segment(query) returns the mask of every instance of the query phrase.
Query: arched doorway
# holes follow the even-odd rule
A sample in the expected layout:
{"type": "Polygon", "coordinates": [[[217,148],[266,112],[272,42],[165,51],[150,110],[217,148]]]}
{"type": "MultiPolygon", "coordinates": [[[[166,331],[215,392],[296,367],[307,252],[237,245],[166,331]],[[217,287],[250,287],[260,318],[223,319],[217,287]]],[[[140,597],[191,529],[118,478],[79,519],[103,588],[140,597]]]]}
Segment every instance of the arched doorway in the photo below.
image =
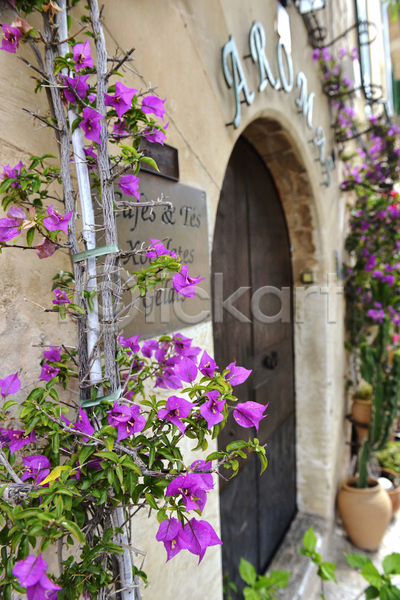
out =
{"type": "MultiPolygon", "coordinates": [[[[265,164],[249,142],[240,138],[233,151],[226,172],[216,218],[212,259],[213,281],[219,281],[219,290],[223,289],[223,301],[242,287],[241,292],[233,306],[240,312],[233,315],[226,311],[214,310],[214,338],[215,358],[221,368],[236,359],[239,365],[253,369],[253,374],[245,383],[235,389],[240,401],[254,400],[269,405],[268,415],[261,423],[257,437],[267,446],[268,468],[261,477],[258,459],[252,456],[242,464],[238,476],[231,481],[220,481],[223,571],[240,587],[238,568],[241,556],[252,562],[259,573],[264,570],[285,534],[296,511],[296,481],[295,442],[293,326],[291,297],[292,275],[289,235],[283,210],[275,184],[265,164]],[[278,318],[267,319],[279,314],[278,318]]],[[[235,439],[246,439],[249,432],[242,430],[231,417],[219,438],[220,449],[235,439]]],[[[219,297],[215,288],[214,298],[219,297]]]]}

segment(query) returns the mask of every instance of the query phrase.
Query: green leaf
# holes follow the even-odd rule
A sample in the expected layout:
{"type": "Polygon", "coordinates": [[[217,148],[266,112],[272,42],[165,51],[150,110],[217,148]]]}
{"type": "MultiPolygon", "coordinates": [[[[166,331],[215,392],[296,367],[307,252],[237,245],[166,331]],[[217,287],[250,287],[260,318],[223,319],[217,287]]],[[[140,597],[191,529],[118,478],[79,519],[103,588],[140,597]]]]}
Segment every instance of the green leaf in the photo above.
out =
{"type": "Polygon", "coordinates": [[[281,570],[274,570],[269,574],[269,578],[270,584],[280,588],[285,588],[291,575],[291,571],[281,570]]]}
{"type": "Polygon", "coordinates": [[[242,557],[240,560],[239,571],[241,578],[248,584],[252,586],[255,584],[257,578],[257,574],[254,566],[248,561],[242,557]]]}
{"type": "Polygon", "coordinates": [[[71,533],[80,543],[84,544],[85,542],[85,538],[82,532],[79,528],[74,522],[67,520],[62,520],[61,525],[71,533]]]}
{"type": "Polygon", "coordinates": [[[262,600],[262,596],[255,590],[251,588],[247,587],[243,589],[243,595],[245,600],[262,600]]]}
{"type": "Polygon", "coordinates": [[[334,571],[335,573],[336,564],[334,563],[322,562],[318,570],[318,574],[322,580],[327,581],[332,581],[336,583],[337,583],[336,577],[334,571]]]}
{"type": "Polygon", "coordinates": [[[104,439],[107,448],[107,450],[111,452],[114,446],[114,442],[115,442],[114,438],[110,436],[109,436],[104,439]]]}
{"type": "Polygon", "coordinates": [[[379,597],[379,590],[372,586],[369,586],[365,591],[365,600],[374,600],[374,599],[379,597]]]}
{"type": "Polygon", "coordinates": [[[121,465],[117,465],[115,469],[115,471],[117,475],[119,481],[121,485],[122,487],[124,482],[123,475],[123,469],[121,465]]]}
{"type": "Polygon", "coordinates": [[[58,394],[57,392],[54,388],[50,388],[49,393],[49,394],[57,403],[59,400],[58,394]]]}
{"type": "Polygon", "coordinates": [[[42,421],[43,417],[42,415],[38,415],[40,416],[36,416],[29,424],[26,429],[26,435],[27,435],[32,432],[35,426],[41,421],[42,421]]]}
{"type": "Polygon", "coordinates": [[[400,590],[394,587],[390,584],[385,584],[380,590],[380,600],[400,600],[400,590]]]}
{"type": "Polygon", "coordinates": [[[354,568],[357,569],[361,569],[367,564],[372,564],[371,560],[365,555],[358,553],[355,553],[351,554],[345,554],[346,559],[349,565],[354,568]]]}
{"type": "Polygon", "coordinates": [[[389,575],[400,574],[400,553],[392,553],[384,558],[382,565],[383,565],[384,572],[389,575]]]}
{"type": "Polygon", "coordinates": [[[26,236],[27,245],[30,247],[32,246],[33,241],[35,232],[35,228],[34,227],[30,227],[32,228],[28,229],[26,236]]]}
{"type": "Polygon", "coordinates": [[[364,565],[361,570],[361,574],[368,583],[373,586],[380,590],[382,586],[383,580],[382,582],[382,577],[379,572],[374,565],[370,561],[370,563],[364,565]]]}
{"type": "Polygon", "coordinates": [[[205,462],[207,462],[221,459],[224,455],[224,453],[218,452],[213,452],[206,457],[205,462]]]}
{"type": "Polygon", "coordinates": [[[268,461],[264,453],[258,452],[258,455],[261,463],[261,467],[260,476],[265,471],[268,465],[268,461]]]}
{"type": "Polygon", "coordinates": [[[82,122],[83,118],[79,117],[77,117],[73,122],[71,126],[71,133],[75,133],[74,132],[81,122],[82,122]]]}
{"type": "Polygon", "coordinates": [[[72,310],[80,314],[85,314],[85,312],[83,308],[73,303],[71,303],[68,305],[68,309],[71,310],[72,310]]]}
{"type": "Polygon", "coordinates": [[[19,403],[13,400],[8,400],[4,405],[3,410],[5,411],[12,406],[17,404],[19,403]]]}
{"type": "Polygon", "coordinates": [[[119,459],[118,455],[116,453],[109,451],[102,451],[95,453],[95,455],[96,456],[103,458],[107,458],[112,461],[116,463],[118,463],[119,459]]]}
{"type": "Polygon", "coordinates": [[[143,162],[148,164],[158,171],[159,171],[159,169],[156,162],[151,158],[146,156],[144,156],[140,158],[140,162],[143,162]]]}
{"type": "Polygon", "coordinates": [[[243,440],[240,440],[232,442],[231,443],[227,445],[226,450],[229,453],[247,446],[246,442],[242,441],[243,440]]]}
{"type": "Polygon", "coordinates": [[[159,523],[160,523],[168,518],[166,513],[165,509],[160,509],[157,514],[157,519],[159,523]]]}
{"type": "Polygon", "coordinates": [[[145,497],[148,503],[153,509],[158,510],[158,507],[156,502],[152,494],[146,492],[145,495],[145,497]]]}
{"type": "Polygon", "coordinates": [[[316,547],[317,539],[314,533],[313,527],[310,527],[306,532],[303,537],[303,544],[304,548],[310,552],[314,552],[316,547]]]}
{"type": "Polygon", "coordinates": [[[35,389],[31,391],[26,400],[26,403],[29,403],[31,401],[41,399],[45,393],[46,390],[43,388],[35,388],[35,389]]]}
{"type": "Polygon", "coordinates": [[[80,450],[78,459],[80,465],[83,465],[94,451],[95,451],[95,447],[91,446],[85,446],[80,450]]]}

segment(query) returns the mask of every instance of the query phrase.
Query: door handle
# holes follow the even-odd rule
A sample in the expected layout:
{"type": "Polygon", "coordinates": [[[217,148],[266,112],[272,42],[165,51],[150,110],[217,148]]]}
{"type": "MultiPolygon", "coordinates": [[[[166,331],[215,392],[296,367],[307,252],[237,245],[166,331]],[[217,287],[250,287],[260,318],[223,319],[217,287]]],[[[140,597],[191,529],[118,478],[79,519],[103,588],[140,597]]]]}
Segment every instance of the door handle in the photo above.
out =
{"type": "Polygon", "coordinates": [[[278,366],[278,354],[276,351],[272,351],[272,352],[264,357],[263,361],[263,365],[266,369],[273,370],[278,366]]]}

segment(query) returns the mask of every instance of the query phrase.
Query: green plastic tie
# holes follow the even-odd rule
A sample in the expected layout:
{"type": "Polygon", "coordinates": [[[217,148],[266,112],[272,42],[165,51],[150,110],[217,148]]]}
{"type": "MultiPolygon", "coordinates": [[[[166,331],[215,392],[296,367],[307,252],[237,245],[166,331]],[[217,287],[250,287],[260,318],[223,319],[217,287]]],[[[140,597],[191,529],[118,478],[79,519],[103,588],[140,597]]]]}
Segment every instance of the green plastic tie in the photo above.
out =
{"type": "Polygon", "coordinates": [[[119,253],[119,248],[115,243],[110,245],[103,246],[101,247],[95,248],[72,255],[72,259],[74,263],[83,261],[89,258],[98,257],[113,253],[119,253]]]}
{"type": "Polygon", "coordinates": [[[81,400],[81,407],[83,408],[87,408],[93,406],[99,405],[101,401],[113,402],[117,401],[120,397],[121,396],[122,388],[120,387],[116,391],[111,394],[93,399],[85,399],[81,400]]]}

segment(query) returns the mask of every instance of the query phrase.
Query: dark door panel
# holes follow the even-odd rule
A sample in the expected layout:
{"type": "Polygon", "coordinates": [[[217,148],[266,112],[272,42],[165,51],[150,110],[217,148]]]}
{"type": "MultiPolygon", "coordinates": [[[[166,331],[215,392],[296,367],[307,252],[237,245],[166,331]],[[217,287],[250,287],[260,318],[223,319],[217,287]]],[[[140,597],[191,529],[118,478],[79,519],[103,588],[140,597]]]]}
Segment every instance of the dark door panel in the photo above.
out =
{"type": "Polygon", "coordinates": [[[231,156],[221,193],[215,228],[213,251],[213,273],[221,274],[214,290],[223,283],[223,301],[240,288],[250,288],[233,304],[241,314],[234,316],[224,310],[223,319],[214,305],[214,335],[215,359],[221,369],[234,360],[240,365],[253,370],[252,376],[243,384],[233,389],[240,402],[253,400],[268,405],[268,415],[260,424],[258,435],[255,429],[249,431],[240,427],[231,415],[225,428],[219,437],[219,446],[222,450],[233,440],[257,436],[267,446],[268,468],[260,478],[260,465],[257,457],[252,456],[241,464],[238,476],[231,480],[221,480],[220,487],[223,569],[239,587],[238,598],[242,587],[238,571],[241,556],[252,562],[259,572],[268,564],[291,522],[296,510],[293,336],[291,293],[292,284],[290,246],[286,223],[279,196],[272,178],[258,154],[246,141],[239,139],[231,156]],[[283,318],[266,319],[280,314],[283,318]]]}

